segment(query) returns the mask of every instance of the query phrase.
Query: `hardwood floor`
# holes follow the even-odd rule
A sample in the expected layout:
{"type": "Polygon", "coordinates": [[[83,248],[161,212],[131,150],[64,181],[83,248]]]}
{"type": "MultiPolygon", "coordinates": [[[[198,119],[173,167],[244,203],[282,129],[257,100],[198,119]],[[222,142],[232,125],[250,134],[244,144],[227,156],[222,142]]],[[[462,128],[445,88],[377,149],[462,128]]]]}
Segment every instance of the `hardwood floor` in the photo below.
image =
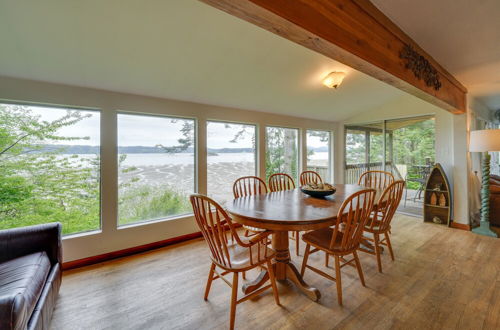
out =
{"type": "MultiPolygon", "coordinates": [[[[500,329],[500,240],[424,222],[419,219],[398,214],[393,222],[392,239],[396,259],[393,263],[385,252],[383,256],[383,273],[378,272],[374,255],[360,253],[367,288],[361,286],[354,267],[342,267],[343,307],[338,306],[335,284],[309,270],[305,272],[305,281],[321,290],[322,296],[318,303],[313,302],[290,285],[278,284],[282,307],[276,306],[270,289],[255,299],[238,305],[236,317],[236,329],[388,329],[500,329]]],[[[208,302],[203,300],[204,288],[210,264],[205,244],[200,238],[192,241],[137,255],[65,272],[59,299],[56,306],[51,326],[56,329],[226,329],[229,323],[230,288],[219,280],[213,282],[208,302]]],[[[324,255],[318,253],[310,257],[310,263],[324,271],[324,255]]],[[[302,258],[291,255],[300,267],[302,258]]],[[[255,277],[256,273],[247,274],[247,279],[255,277]]],[[[334,269],[328,269],[329,274],[334,274],[334,269]]]]}

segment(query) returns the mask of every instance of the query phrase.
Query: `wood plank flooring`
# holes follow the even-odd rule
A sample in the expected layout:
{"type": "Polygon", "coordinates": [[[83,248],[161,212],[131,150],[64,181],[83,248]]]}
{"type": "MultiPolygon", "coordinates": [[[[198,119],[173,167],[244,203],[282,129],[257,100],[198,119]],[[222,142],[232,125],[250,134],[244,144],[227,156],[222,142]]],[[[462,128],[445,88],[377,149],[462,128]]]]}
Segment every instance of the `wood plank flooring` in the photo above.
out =
{"type": "MultiPolygon", "coordinates": [[[[361,286],[354,268],[343,267],[343,308],[337,305],[335,284],[310,271],[306,271],[305,280],[321,291],[322,297],[318,303],[313,302],[287,283],[279,284],[281,307],[275,305],[271,290],[254,299],[237,305],[236,328],[249,329],[500,329],[500,240],[438,225],[422,223],[420,219],[398,214],[393,221],[392,240],[397,261],[391,262],[387,253],[383,257],[383,273],[378,273],[374,256],[360,252],[367,288],[361,286]]],[[[222,329],[228,328],[230,288],[220,280],[214,281],[208,302],[203,301],[203,293],[210,264],[205,243],[200,239],[137,255],[65,272],[63,282],[51,325],[53,329],[222,329]]],[[[324,256],[318,253],[311,256],[312,263],[324,270],[324,256]]],[[[294,256],[297,265],[301,265],[301,257],[294,256]]],[[[326,272],[334,274],[333,268],[326,272]]],[[[257,276],[253,273],[246,278],[257,276]]]]}

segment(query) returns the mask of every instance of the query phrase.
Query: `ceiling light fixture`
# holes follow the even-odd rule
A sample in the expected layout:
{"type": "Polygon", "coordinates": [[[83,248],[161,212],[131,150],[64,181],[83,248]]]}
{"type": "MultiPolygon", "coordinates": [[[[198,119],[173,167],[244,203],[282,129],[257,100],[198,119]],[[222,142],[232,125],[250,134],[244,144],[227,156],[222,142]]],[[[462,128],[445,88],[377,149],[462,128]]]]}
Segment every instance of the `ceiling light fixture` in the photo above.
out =
{"type": "Polygon", "coordinates": [[[323,79],[323,83],[326,87],[330,88],[334,88],[336,89],[342,82],[346,74],[343,72],[331,72],[323,79]]]}

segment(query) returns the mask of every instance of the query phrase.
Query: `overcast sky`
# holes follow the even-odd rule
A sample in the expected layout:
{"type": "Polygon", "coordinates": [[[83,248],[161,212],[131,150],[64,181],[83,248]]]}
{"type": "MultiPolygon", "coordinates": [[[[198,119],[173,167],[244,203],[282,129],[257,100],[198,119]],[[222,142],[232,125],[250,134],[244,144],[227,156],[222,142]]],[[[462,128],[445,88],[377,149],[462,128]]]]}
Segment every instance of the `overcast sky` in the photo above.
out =
{"type": "MultiPolygon", "coordinates": [[[[169,118],[157,116],[118,114],[118,142],[119,146],[155,146],[158,144],[169,146],[178,145],[177,140],[182,137],[181,129],[185,121],[193,122],[193,120],[169,118]]],[[[207,129],[207,139],[208,148],[252,148],[252,138],[255,133],[255,126],[251,125],[231,124],[216,122],[209,122],[207,129]],[[241,136],[237,143],[230,142],[234,137],[243,127],[246,127],[246,133],[241,136]]],[[[62,144],[83,145],[100,145],[100,111],[80,111],[84,114],[88,114],[91,116],[82,120],[74,125],[60,129],[58,135],[62,136],[81,137],[88,137],[88,140],[61,141],[62,144]]],[[[32,113],[41,117],[41,120],[52,121],[62,117],[68,112],[64,109],[39,107],[30,106],[32,113]]],[[[309,146],[317,147],[325,145],[316,137],[311,137],[307,139],[309,146]]]]}

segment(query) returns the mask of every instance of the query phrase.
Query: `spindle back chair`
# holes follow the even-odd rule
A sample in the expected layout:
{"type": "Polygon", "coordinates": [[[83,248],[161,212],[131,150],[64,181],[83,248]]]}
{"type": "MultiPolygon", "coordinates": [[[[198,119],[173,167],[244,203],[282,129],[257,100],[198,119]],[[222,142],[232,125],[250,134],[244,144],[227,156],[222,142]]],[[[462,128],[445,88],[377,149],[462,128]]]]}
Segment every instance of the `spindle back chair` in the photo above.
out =
{"type": "Polygon", "coordinates": [[[268,191],[267,187],[264,181],[258,177],[254,176],[246,176],[237,179],[233,185],[233,190],[234,198],[237,198],[247,196],[262,194],[266,194],[268,191]]]}
{"type": "Polygon", "coordinates": [[[374,170],[372,171],[368,171],[363,173],[358,180],[358,184],[367,187],[375,189],[385,189],[389,185],[394,182],[394,176],[390,172],[374,170]]]}
{"type": "Polygon", "coordinates": [[[199,194],[192,194],[190,198],[196,222],[202,234],[209,249],[212,262],[206,286],[204,298],[207,301],[212,281],[219,278],[221,279],[232,288],[230,315],[230,329],[234,329],[236,305],[256,295],[269,288],[272,288],[276,304],[280,305],[273,267],[271,261],[274,255],[274,251],[268,248],[266,242],[271,232],[267,231],[253,237],[245,242],[239,236],[229,216],[218,203],[206,196],[199,194]],[[239,274],[257,267],[268,270],[270,284],[239,299],[237,298],[238,286],[238,278],[239,274]],[[233,272],[233,281],[231,282],[223,276],[233,272]],[[216,267],[222,268],[222,272],[217,271],[216,267]]]}
{"type": "MultiPolygon", "coordinates": [[[[266,194],[268,191],[267,187],[264,181],[258,177],[254,176],[246,176],[237,179],[233,185],[233,192],[234,198],[238,198],[242,197],[262,194],[266,194]]],[[[263,229],[242,225],[245,229],[244,237],[248,237],[251,231],[253,233],[258,233],[264,231],[263,229]]]]}
{"type": "Polygon", "coordinates": [[[310,269],[326,278],[336,282],[337,288],[338,303],[342,306],[342,301],[341,268],[348,265],[356,267],[362,285],[365,286],[363,273],[357,252],[362,238],[363,231],[373,208],[376,190],[372,189],[364,189],[349,196],[343,203],[339,209],[334,227],[325,228],[308,232],[302,236],[303,240],[307,244],[301,270],[302,276],[306,268],[310,269]],[[307,264],[309,255],[319,251],[324,251],[328,256],[331,255],[335,257],[335,268],[336,276],[334,277],[314,267],[307,264]],[[353,259],[347,261],[342,257],[353,254],[353,259]],[[355,261],[355,266],[351,264],[355,261]]]}
{"type": "MultiPolygon", "coordinates": [[[[290,175],[283,173],[277,173],[269,176],[269,188],[271,192],[275,192],[279,191],[295,189],[295,183],[293,179],[290,175]]],[[[292,235],[289,237],[296,241],[296,255],[299,256],[300,244],[300,231],[294,231],[289,233],[292,235]]]]}
{"type": "Polygon", "coordinates": [[[300,175],[300,179],[299,179],[301,187],[302,186],[311,183],[320,184],[318,183],[323,183],[323,181],[321,177],[317,172],[313,171],[303,171],[300,175]]]}
{"type": "Polygon", "coordinates": [[[283,173],[275,173],[277,174],[272,174],[269,178],[268,183],[270,191],[273,192],[281,191],[286,190],[290,190],[295,189],[295,183],[293,179],[290,175],[283,173]]]}
{"type": "Polygon", "coordinates": [[[381,249],[380,245],[384,245],[388,248],[392,260],[394,261],[394,255],[390,238],[391,223],[394,215],[401,201],[406,181],[400,180],[394,182],[387,187],[382,194],[379,199],[371,217],[365,227],[365,232],[373,234],[373,238],[368,237],[364,238],[374,242],[375,247],[374,251],[368,250],[364,248],[360,248],[360,250],[376,256],[379,273],[382,272],[381,253],[381,249]],[[384,235],[384,239],[380,239],[380,235],[384,235]]]}

